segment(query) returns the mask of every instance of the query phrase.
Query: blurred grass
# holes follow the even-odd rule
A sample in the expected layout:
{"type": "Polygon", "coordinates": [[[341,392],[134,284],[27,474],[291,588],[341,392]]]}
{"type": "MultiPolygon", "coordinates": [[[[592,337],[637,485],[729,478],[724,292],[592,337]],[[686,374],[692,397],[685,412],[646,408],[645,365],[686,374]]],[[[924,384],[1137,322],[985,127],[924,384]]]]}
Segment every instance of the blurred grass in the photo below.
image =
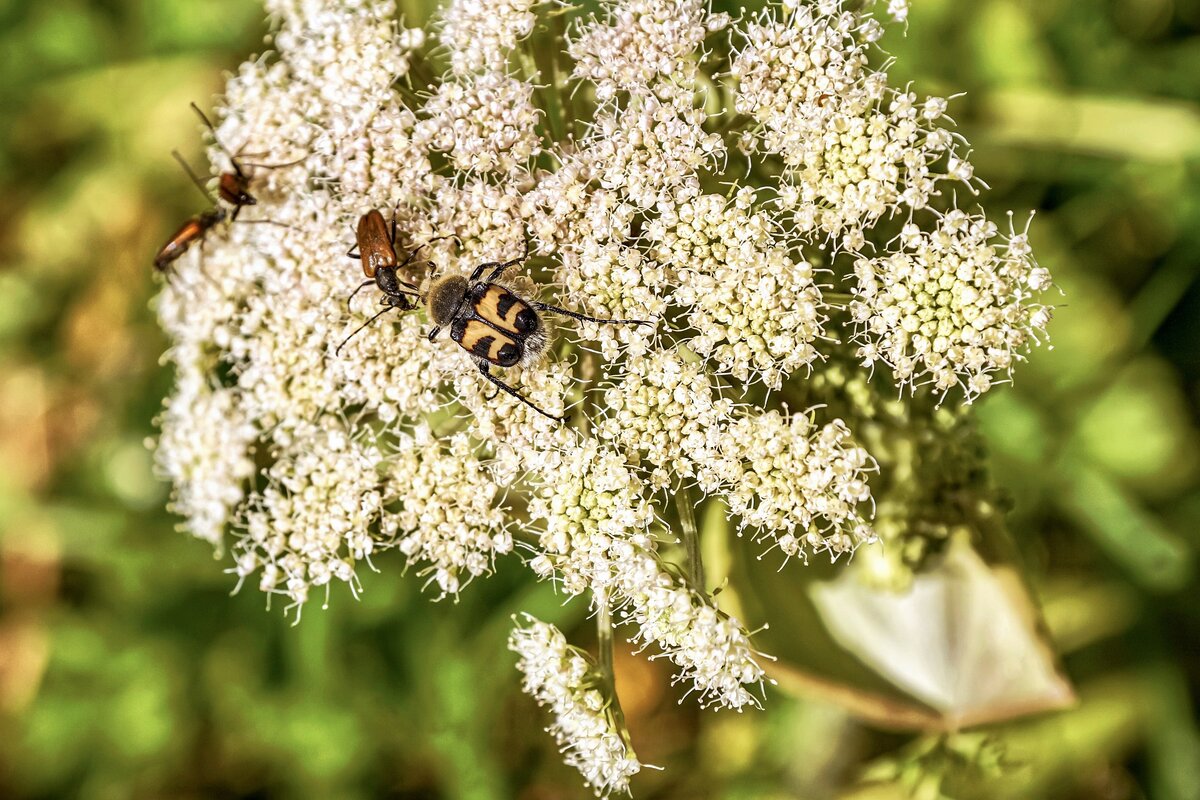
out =
{"type": "MultiPolygon", "coordinates": [[[[529,584],[512,564],[453,603],[429,604],[393,554],[383,555],[358,604],[341,592],[325,612],[314,606],[296,629],[252,591],[230,598],[232,582],[202,544],[175,532],[143,443],[170,379],[156,362],[165,345],[148,309],[153,249],[196,204],[168,153],[175,146],[198,161],[200,142],[187,102],[207,103],[227,71],[262,45],[260,11],[249,0],[7,0],[0,13],[0,348],[0,797],[262,797],[549,798],[586,796],[540,729],[545,722],[520,693],[503,644],[510,613],[520,607],[589,636],[580,610],[529,584]]],[[[638,777],[641,798],[929,797],[1200,798],[1200,746],[1195,713],[1200,677],[1200,624],[1195,557],[1200,544],[1200,324],[1200,4],[1179,0],[915,1],[907,38],[889,34],[894,78],[931,93],[968,92],[951,110],[974,149],[977,173],[994,187],[982,201],[993,214],[1037,208],[1033,245],[1066,294],[1052,327],[1053,347],[1036,350],[1016,380],[978,405],[997,480],[1012,496],[1009,522],[1083,702],[1074,711],[997,726],[978,738],[923,739],[875,732],[835,708],[771,693],[767,714],[710,714],[679,705],[662,663],[618,657],[622,694],[641,758],[668,768],[638,777]]],[[[730,555],[714,537],[706,545],[713,574],[727,574],[730,555]]],[[[427,17],[429,3],[401,3],[409,21],[427,17]]]]}

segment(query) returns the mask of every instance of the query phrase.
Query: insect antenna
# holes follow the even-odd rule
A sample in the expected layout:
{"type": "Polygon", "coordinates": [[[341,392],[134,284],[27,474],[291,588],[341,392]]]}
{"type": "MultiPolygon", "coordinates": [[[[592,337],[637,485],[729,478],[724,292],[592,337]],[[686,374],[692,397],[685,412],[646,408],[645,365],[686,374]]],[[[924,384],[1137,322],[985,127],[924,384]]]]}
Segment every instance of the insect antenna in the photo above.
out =
{"type": "Polygon", "coordinates": [[[212,135],[214,141],[221,150],[228,156],[235,171],[239,177],[246,178],[236,157],[220,140],[215,127],[208,117],[204,113],[193,101],[191,107],[209,130],[212,135]]]}
{"type": "Polygon", "coordinates": [[[357,328],[348,336],[342,342],[335,350],[335,355],[339,355],[342,348],[355,336],[385,313],[398,307],[389,305],[374,315],[368,320],[357,328]]]}
{"type": "Polygon", "coordinates": [[[279,169],[299,164],[305,161],[310,156],[306,155],[291,161],[271,164],[252,162],[243,162],[241,166],[246,167],[260,169],[279,169]]]}
{"type": "Polygon", "coordinates": [[[213,206],[217,206],[216,200],[206,187],[204,183],[197,175],[177,150],[173,150],[172,154],[190,178],[194,184],[202,193],[205,197],[213,206]]]}

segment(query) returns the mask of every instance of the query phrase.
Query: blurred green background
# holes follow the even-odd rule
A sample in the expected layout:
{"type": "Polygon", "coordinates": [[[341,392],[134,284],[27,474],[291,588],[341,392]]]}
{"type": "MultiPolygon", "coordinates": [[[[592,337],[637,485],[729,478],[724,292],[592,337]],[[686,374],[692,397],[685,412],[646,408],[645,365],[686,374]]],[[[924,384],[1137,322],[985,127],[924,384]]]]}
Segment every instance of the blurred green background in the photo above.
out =
{"type": "MultiPolygon", "coordinates": [[[[528,608],[589,640],[581,607],[565,607],[510,563],[451,603],[428,603],[415,579],[401,579],[399,553],[381,556],[360,603],[339,591],[327,612],[313,606],[297,628],[253,590],[230,597],[233,580],[203,544],[175,531],[145,443],[171,378],[157,361],[166,344],[149,311],[153,250],[198,201],[168,154],[177,146],[197,164],[202,144],[187,102],[209,106],[225,72],[262,47],[265,25],[251,0],[4,0],[0,5],[0,548],[0,796],[27,798],[277,797],[586,798],[576,774],[562,765],[503,648],[511,612],[528,608]]],[[[1045,347],[977,408],[997,479],[1013,501],[1009,523],[1081,701],[1076,709],[943,739],[875,731],[833,706],[770,691],[767,713],[712,713],[679,704],[664,664],[617,654],[623,699],[640,757],[667,770],[645,772],[634,782],[638,798],[1007,797],[1188,799],[1200,797],[1200,751],[1195,698],[1200,685],[1200,609],[1194,556],[1200,545],[1197,418],[1200,404],[1200,4],[1178,0],[914,0],[907,39],[894,29],[884,43],[898,57],[892,76],[930,94],[968,93],[951,107],[990,191],[982,201],[992,214],[1039,208],[1031,238],[1065,294],[1045,347]]],[[[432,4],[403,4],[409,22],[427,19],[432,4]]]]}

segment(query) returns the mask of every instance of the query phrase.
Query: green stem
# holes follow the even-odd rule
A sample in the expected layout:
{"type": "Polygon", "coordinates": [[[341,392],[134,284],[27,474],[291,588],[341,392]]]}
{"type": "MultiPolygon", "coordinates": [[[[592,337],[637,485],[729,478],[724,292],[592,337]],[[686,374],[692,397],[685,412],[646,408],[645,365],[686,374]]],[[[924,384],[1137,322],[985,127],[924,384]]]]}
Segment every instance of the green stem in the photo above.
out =
{"type": "Polygon", "coordinates": [[[629,746],[627,726],[616,690],[614,664],[614,634],[609,600],[606,596],[600,605],[597,616],[598,664],[607,694],[616,728],[629,746]]]}
{"type": "Polygon", "coordinates": [[[598,662],[610,689],[615,682],[613,667],[613,630],[610,605],[606,597],[601,604],[597,614],[598,662]]]}
{"type": "Polygon", "coordinates": [[[700,551],[699,538],[699,533],[696,522],[692,498],[689,489],[685,486],[675,493],[676,504],[681,524],[683,541],[687,562],[687,572],[689,580],[696,591],[703,593],[707,592],[703,562],[700,551]]]}
{"type": "Polygon", "coordinates": [[[436,84],[431,73],[427,67],[423,56],[414,52],[409,60],[409,72],[417,77],[429,91],[433,91],[436,84]]]}
{"type": "Polygon", "coordinates": [[[565,123],[569,128],[567,135],[573,140],[578,137],[577,119],[573,103],[573,99],[568,84],[568,76],[563,72],[559,56],[566,52],[567,41],[565,16],[561,14],[553,15],[552,21],[555,40],[553,64],[553,81],[554,90],[562,100],[565,123]]]}
{"type": "Polygon", "coordinates": [[[565,128],[562,116],[562,110],[558,100],[558,92],[555,86],[553,91],[547,92],[540,82],[541,72],[535,55],[531,53],[530,39],[526,39],[517,51],[517,56],[526,80],[534,87],[534,94],[545,116],[551,144],[563,141],[565,128]]]}

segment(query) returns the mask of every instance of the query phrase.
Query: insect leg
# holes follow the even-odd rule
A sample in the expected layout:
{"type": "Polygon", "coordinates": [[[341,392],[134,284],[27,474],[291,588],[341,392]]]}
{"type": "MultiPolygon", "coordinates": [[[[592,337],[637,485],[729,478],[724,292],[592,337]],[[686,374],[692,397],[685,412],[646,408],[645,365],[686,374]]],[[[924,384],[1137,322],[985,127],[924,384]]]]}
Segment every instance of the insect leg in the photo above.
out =
{"type": "Polygon", "coordinates": [[[483,272],[492,267],[492,270],[486,282],[494,282],[505,270],[522,262],[527,259],[529,254],[528,241],[524,240],[524,252],[520,257],[504,262],[488,262],[480,265],[475,268],[468,280],[473,283],[479,279],[483,272]]]}
{"type": "MultiPolygon", "coordinates": [[[[412,261],[422,248],[434,242],[452,238],[457,239],[458,237],[454,235],[446,235],[433,238],[419,245],[413,250],[409,254],[403,262],[396,267],[397,271],[402,268],[412,261]]],[[[392,230],[393,242],[395,235],[395,220],[393,220],[393,232],[392,230]]]]}
{"type": "Polygon", "coordinates": [[[487,362],[481,361],[479,364],[479,369],[481,374],[499,389],[507,393],[542,415],[552,420],[559,422],[563,422],[563,417],[554,416],[540,408],[531,401],[519,393],[516,389],[490,373],[487,362]]]}
{"type": "Polygon", "coordinates": [[[375,280],[367,280],[358,286],[347,299],[347,311],[351,312],[351,302],[354,296],[356,296],[358,292],[365,288],[374,284],[375,280]]]}
{"type": "Polygon", "coordinates": [[[535,309],[561,315],[567,316],[581,321],[608,324],[627,324],[652,326],[654,322],[645,320],[613,319],[601,319],[581,314],[562,308],[539,302],[530,303],[535,309]]]}
{"type": "Polygon", "coordinates": [[[228,156],[235,171],[240,178],[245,179],[247,178],[239,164],[237,156],[228,149],[220,140],[217,135],[216,128],[210,120],[196,104],[192,101],[191,107],[210,131],[217,146],[228,156]]]}

